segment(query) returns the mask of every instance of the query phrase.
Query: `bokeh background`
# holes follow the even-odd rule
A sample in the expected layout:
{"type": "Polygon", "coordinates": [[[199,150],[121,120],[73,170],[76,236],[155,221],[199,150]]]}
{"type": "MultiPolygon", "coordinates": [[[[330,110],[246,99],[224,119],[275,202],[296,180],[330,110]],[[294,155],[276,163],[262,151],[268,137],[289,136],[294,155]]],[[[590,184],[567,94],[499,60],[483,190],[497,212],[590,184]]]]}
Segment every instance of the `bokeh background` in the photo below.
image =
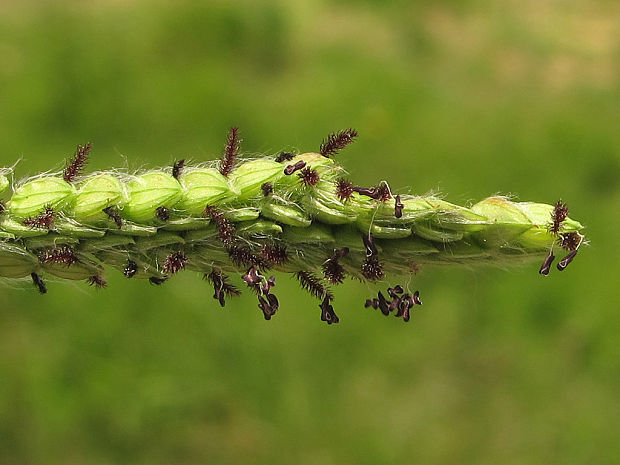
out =
{"type": "Polygon", "coordinates": [[[389,178],[392,188],[444,192],[448,201],[467,203],[495,193],[518,194],[519,199],[552,203],[561,197],[586,226],[590,242],[566,272],[540,277],[537,264],[517,269],[423,269],[414,282],[425,302],[409,324],[362,308],[374,288],[350,281],[337,290],[335,306],[342,323],[329,327],[320,322],[317,303],[285,275],[277,279],[281,311],[267,323],[249,294],[220,310],[207,284],[188,272],[158,288],[108,272],[109,288],[99,292],[81,283],[49,283],[50,292],[42,297],[27,283],[0,285],[0,462],[4,464],[358,464],[414,463],[437,464],[614,464],[619,462],[620,312],[618,231],[620,227],[620,5],[600,0],[441,1],[225,0],[204,2],[148,0],[23,2],[0,0],[0,166],[18,163],[18,177],[59,167],[79,142],[93,141],[92,169],[165,165],[180,156],[201,160],[219,158],[227,130],[232,124],[242,127],[246,154],[272,154],[284,149],[315,150],[325,134],[352,125],[362,136],[338,157],[361,185],[389,178]]]}

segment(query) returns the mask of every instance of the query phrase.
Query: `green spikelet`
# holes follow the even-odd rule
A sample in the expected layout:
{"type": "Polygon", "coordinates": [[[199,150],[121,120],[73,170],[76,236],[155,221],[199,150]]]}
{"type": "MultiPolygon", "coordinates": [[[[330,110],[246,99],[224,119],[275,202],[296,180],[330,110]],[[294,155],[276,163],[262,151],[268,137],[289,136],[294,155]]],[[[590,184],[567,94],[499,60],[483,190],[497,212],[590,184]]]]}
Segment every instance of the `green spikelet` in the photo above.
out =
{"type": "MultiPolygon", "coordinates": [[[[238,159],[238,129],[232,128],[220,167],[186,166],[183,159],[169,169],[154,170],[131,176],[109,171],[80,176],[90,145],[79,147],[62,174],[39,176],[10,187],[7,168],[0,171],[0,277],[8,279],[31,278],[42,293],[46,291],[44,276],[48,274],[103,287],[105,266],[119,269],[127,278],[146,279],[158,285],[182,270],[199,271],[214,287],[214,297],[223,306],[227,298],[240,294],[225,273],[241,274],[242,282],[255,292],[264,317],[270,320],[280,305],[273,291],[275,278],[267,274],[271,270],[295,274],[304,288],[320,300],[321,318],[329,324],[339,322],[332,306],[333,294],[329,286],[340,284],[347,275],[365,282],[410,275],[426,265],[489,264],[503,265],[544,260],[539,273],[546,275],[555,257],[553,251],[562,248],[569,253],[556,265],[560,271],[566,268],[584,241],[582,224],[568,217],[568,209],[561,201],[554,205],[512,201],[504,197],[489,197],[470,207],[455,205],[433,196],[395,195],[385,183],[369,188],[356,186],[343,178],[344,171],[331,157],[358,135],[353,129],[330,135],[324,142],[320,152],[248,160],[238,159]]],[[[408,321],[413,306],[421,304],[419,296],[396,285],[365,304],[408,321]]]]}

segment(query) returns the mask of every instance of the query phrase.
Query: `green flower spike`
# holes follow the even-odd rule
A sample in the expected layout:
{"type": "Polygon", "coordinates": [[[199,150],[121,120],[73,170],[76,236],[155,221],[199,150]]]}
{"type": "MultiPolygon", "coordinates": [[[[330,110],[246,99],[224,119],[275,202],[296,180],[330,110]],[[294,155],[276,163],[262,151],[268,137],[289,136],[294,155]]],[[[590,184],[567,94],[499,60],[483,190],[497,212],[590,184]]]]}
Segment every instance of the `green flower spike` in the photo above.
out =
{"type": "MultiPolygon", "coordinates": [[[[79,146],[61,175],[44,175],[22,182],[11,192],[6,170],[0,170],[0,277],[11,279],[30,277],[39,292],[47,292],[44,278],[47,273],[61,279],[81,280],[101,288],[106,284],[103,276],[106,266],[120,270],[127,278],[148,279],[157,286],[183,270],[200,272],[211,284],[220,306],[241,292],[237,286],[244,285],[256,294],[258,306],[265,319],[271,319],[280,307],[275,292],[276,278],[271,271],[294,274],[302,288],[318,299],[321,320],[331,324],[340,321],[333,307],[334,295],[331,287],[342,283],[347,276],[363,281],[409,281],[409,277],[428,265],[458,265],[509,264],[536,261],[543,264],[538,272],[547,276],[558,252],[567,251],[555,266],[562,272],[572,261],[585,241],[582,224],[568,217],[568,208],[561,200],[554,205],[512,201],[504,197],[492,196],[470,207],[455,205],[436,197],[394,193],[384,181],[371,187],[356,186],[344,177],[344,171],[332,158],[358,136],[352,128],[327,136],[317,152],[294,154],[283,152],[276,158],[242,159],[238,128],[230,129],[221,159],[215,167],[188,166],[181,159],[170,169],[155,170],[130,176],[101,172],[81,177],[91,145],[79,146]],[[241,276],[238,285],[233,284],[226,272],[241,276]]],[[[419,293],[397,283],[365,301],[365,307],[409,321],[414,310],[422,303],[419,293]]]]}

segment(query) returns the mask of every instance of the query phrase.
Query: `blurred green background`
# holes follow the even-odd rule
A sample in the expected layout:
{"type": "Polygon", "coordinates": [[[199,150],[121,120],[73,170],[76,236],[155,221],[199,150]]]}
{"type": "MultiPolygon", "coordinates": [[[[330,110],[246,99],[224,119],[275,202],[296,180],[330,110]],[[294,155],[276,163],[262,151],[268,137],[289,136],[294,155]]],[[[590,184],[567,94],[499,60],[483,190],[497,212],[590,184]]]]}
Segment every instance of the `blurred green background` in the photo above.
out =
{"type": "Polygon", "coordinates": [[[467,203],[495,193],[518,194],[519,199],[552,203],[561,197],[585,226],[591,243],[565,272],[541,278],[536,264],[518,269],[425,269],[413,280],[425,303],[408,325],[362,307],[375,288],[350,282],[337,289],[335,306],[342,323],[329,327],[320,321],[317,303],[286,276],[278,277],[279,314],[267,323],[249,293],[220,310],[207,284],[189,272],[158,288],[108,272],[109,289],[99,292],[83,284],[49,282],[50,293],[42,297],[28,284],[0,284],[0,464],[383,464],[387,463],[464,464],[619,464],[620,312],[618,231],[620,227],[620,5],[611,1],[326,1],[100,1],[0,2],[0,165],[11,165],[19,158],[18,177],[58,167],[80,142],[93,141],[92,169],[165,165],[177,158],[214,159],[220,155],[228,126],[241,126],[246,154],[275,153],[283,149],[315,150],[325,134],[351,125],[362,137],[338,157],[361,185],[388,178],[393,188],[444,192],[448,201],[467,203]]]}

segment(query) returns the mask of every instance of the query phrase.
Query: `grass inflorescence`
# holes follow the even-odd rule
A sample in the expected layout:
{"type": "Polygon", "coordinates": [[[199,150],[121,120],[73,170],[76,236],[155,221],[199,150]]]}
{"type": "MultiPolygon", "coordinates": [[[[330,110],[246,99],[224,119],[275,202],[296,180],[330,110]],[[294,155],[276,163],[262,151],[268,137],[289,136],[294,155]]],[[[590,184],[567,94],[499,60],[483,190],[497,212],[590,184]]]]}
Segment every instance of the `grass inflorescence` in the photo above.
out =
{"type": "MultiPolygon", "coordinates": [[[[230,274],[237,274],[254,294],[265,319],[271,319],[281,306],[275,293],[276,277],[271,270],[294,274],[302,288],[320,301],[321,319],[329,324],[339,321],[332,304],[335,299],[331,287],[341,284],[348,277],[370,282],[397,279],[406,279],[428,265],[509,264],[543,260],[539,273],[548,275],[558,248],[569,253],[556,264],[563,271],[573,260],[584,241],[581,224],[569,217],[567,204],[559,200],[555,205],[513,201],[496,195],[465,208],[431,195],[419,196],[394,192],[384,180],[364,188],[343,177],[343,171],[333,158],[359,135],[352,128],[326,136],[318,153],[281,153],[275,158],[243,159],[239,129],[233,126],[228,133],[222,156],[216,167],[193,166],[179,158],[171,167],[121,176],[114,171],[83,174],[92,145],[79,146],[60,175],[41,175],[21,182],[0,200],[0,276],[9,279],[29,278],[41,293],[46,293],[45,274],[72,280],[81,280],[99,288],[106,287],[105,266],[119,269],[127,278],[146,279],[157,286],[184,270],[198,271],[213,285],[214,297],[223,307],[228,299],[242,292],[230,280],[230,274]]],[[[415,306],[421,304],[419,293],[397,284],[367,300],[365,305],[408,321],[415,306]]]]}

